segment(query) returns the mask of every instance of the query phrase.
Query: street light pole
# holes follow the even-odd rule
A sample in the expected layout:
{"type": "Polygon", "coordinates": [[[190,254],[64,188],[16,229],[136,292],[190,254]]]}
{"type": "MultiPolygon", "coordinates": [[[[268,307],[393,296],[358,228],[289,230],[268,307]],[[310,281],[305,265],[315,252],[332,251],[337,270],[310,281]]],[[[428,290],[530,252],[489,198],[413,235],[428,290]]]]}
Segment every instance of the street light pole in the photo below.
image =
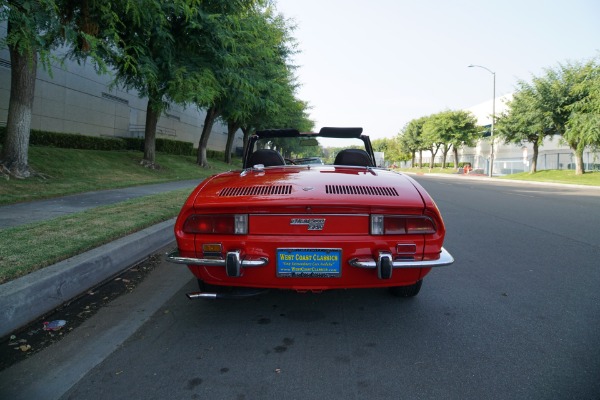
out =
{"type": "Polygon", "coordinates": [[[496,89],[496,76],[495,72],[484,66],[471,64],[467,67],[476,67],[484,69],[491,73],[493,76],[493,100],[491,128],[491,146],[490,161],[489,176],[492,177],[493,175],[494,151],[494,138],[495,116],[495,105],[496,93],[495,95],[496,89]]]}

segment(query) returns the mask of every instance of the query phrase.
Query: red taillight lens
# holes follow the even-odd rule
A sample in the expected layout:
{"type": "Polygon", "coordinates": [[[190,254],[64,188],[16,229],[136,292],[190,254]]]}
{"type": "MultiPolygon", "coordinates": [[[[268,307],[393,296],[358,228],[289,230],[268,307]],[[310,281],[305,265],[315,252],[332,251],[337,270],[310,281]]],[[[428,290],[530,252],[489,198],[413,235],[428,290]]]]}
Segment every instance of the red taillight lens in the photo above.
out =
{"type": "Polygon", "coordinates": [[[432,234],[436,232],[436,227],[434,221],[430,218],[426,216],[412,216],[390,215],[371,215],[371,234],[376,235],[394,235],[417,234],[432,234]]]}
{"type": "Polygon", "coordinates": [[[224,215],[193,215],[187,218],[183,226],[183,230],[185,233],[196,234],[247,234],[247,215],[241,214],[226,214],[224,215]]]}
{"type": "Polygon", "coordinates": [[[402,217],[397,217],[385,216],[384,221],[383,234],[392,234],[390,235],[406,234],[406,219],[402,217]]]}

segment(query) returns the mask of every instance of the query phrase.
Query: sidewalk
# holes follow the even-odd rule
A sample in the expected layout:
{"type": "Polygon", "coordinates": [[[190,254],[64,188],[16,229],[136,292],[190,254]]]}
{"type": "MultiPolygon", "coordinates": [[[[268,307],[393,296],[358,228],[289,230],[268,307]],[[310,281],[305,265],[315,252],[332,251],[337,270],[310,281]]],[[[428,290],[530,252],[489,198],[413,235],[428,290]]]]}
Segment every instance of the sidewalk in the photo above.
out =
{"type": "MultiPolygon", "coordinates": [[[[0,338],[10,334],[66,302],[144,259],[153,252],[174,241],[173,226],[176,219],[172,219],[82,254],[34,272],[18,279],[0,285],[0,338]]],[[[190,192],[201,180],[189,180],[78,194],[54,199],[22,203],[0,207],[0,227],[5,228],[46,220],[100,206],[117,203],[138,197],[190,187],[190,192]]]]}

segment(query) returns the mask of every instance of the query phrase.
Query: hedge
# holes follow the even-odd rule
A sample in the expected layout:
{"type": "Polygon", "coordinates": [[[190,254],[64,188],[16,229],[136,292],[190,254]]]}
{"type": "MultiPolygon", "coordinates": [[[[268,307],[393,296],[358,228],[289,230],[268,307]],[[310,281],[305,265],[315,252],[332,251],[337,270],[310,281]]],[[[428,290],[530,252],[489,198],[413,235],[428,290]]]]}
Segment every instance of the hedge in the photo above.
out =
{"type": "MultiPolygon", "coordinates": [[[[155,140],[156,152],[162,152],[177,155],[195,155],[195,151],[192,143],[159,138],[155,140]]],[[[126,144],[126,149],[129,150],[144,151],[144,139],[138,138],[121,138],[126,144]]]]}
{"type": "Polygon", "coordinates": [[[109,138],[80,135],[64,133],[41,131],[37,130],[31,130],[30,143],[31,145],[89,150],[104,150],[108,151],[121,150],[125,150],[125,143],[120,138],[109,138]]]}
{"type": "MultiPolygon", "coordinates": [[[[75,149],[112,151],[119,150],[127,150],[144,151],[144,139],[134,138],[102,137],[65,133],[36,130],[31,130],[30,145],[54,147],[75,149]]],[[[156,140],[156,151],[176,155],[195,155],[195,151],[192,143],[160,138],[156,140]]],[[[6,131],[6,127],[0,127],[0,143],[4,143],[6,131]]],[[[211,153],[221,154],[221,158],[223,153],[209,150],[209,157],[211,157],[211,153]]]]}

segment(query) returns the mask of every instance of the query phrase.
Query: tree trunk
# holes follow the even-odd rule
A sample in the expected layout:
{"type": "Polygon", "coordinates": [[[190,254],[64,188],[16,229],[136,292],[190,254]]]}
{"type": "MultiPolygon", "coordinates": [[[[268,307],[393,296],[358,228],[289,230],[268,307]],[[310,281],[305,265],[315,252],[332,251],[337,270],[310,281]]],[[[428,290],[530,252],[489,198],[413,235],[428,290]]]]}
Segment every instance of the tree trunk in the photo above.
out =
{"type": "Polygon", "coordinates": [[[445,147],[442,154],[442,169],[444,169],[446,168],[447,160],[447,155],[449,151],[449,148],[447,147],[445,147]]]}
{"type": "Polygon", "coordinates": [[[141,164],[151,168],[156,168],[155,155],[156,144],[155,144],[157,124],[161,111],[162,110],[156,110],[156,107],[152,105],[153,100],[149,98],[147,106],[145,129],[144,146],[144,156],[141,164]]]}
{"type": "Polygon", "coordinates": [[[208,141],[216,118],[220,115],[220,111],[215,107],[210,107],[207,111],[199,143],[197,155],[197,164],[205,168],[209,167],[206,154],[208,141]]]}
{"type": "Polygon", "coordinates": [[[454,168],[458,170],[459,166],[458,151],[458,150],[456,146],[453,146],[454,164],[454,168]]]}
{"type": "Polygon", "coordinates": [[[414,168],[415,167],[416,159],[416,152],[414,151],[412,151],[411,168],[414,168]]]}
{"type": "Polygon", "coordinates": [[[37,53],[22,54],[12,44],[9,48],[11,63],[11,87],[5,139],[0,161],[1,169],[16,178],[23,179],[31,176],[31,171],[28,164],[28,153],[35,86],[37,70],[37,53]]]}
{"type": "Polygon", "coordinates": [[[423,168],[422,167],[422,152],[424,151],[420,150],[419,151],[419,169],[423,168]]]}
{"type": "Polygon", "coordinates": [[[435,166],[435,158],[437,154],[438,151],[440,150],[441,144],[435,144],[429,149],[432,155],[431,161],[430,164],[430,172],[435,166]]]}
{"type": "Polygon", "coordinates": [[[532,161],[531,165],[530,174],[533,174],[537,172],[537,161],[539,149],[539,141],[535,139],[532,143],[533,147],[532,161]]]}
{"type": "Polygon", "coordinates": [[[584,164],[583,162],[583,158],[584,146],[578,146],[575,150],[576,171],[576,175],[583,175],[585,172],[584,164]]]}
{"type": "Polygon", "coordinates": [[[432,154],[430,164],[430,171],[434,168],[435,164],[435,157],[437,153],[438,149],[439,151],[439,145],[436,149],[435,147],[435,153],[433,146],[430,150],[431,154],[432,154]]]}
{"type": "Polygon", "coordinates": [[[567,142],[572,150],[573,150],[575,157],[576,166],[576,170],[575,175],[583,175],[585,172],[583,162],[583,154],[585,147],[581,143],[581,141],[577,140],[572,140],[567,142]]]}
{"type": "Polygon", "coordinates": [[[240,124],[234,122],[228,121],[228,135],[226,145],[225,154],[225,158],[224,158],[226,163],[231,164],[232,159],[231,155],[233,143],[235,138],[235,134],[240,127],[240,124]]]}

